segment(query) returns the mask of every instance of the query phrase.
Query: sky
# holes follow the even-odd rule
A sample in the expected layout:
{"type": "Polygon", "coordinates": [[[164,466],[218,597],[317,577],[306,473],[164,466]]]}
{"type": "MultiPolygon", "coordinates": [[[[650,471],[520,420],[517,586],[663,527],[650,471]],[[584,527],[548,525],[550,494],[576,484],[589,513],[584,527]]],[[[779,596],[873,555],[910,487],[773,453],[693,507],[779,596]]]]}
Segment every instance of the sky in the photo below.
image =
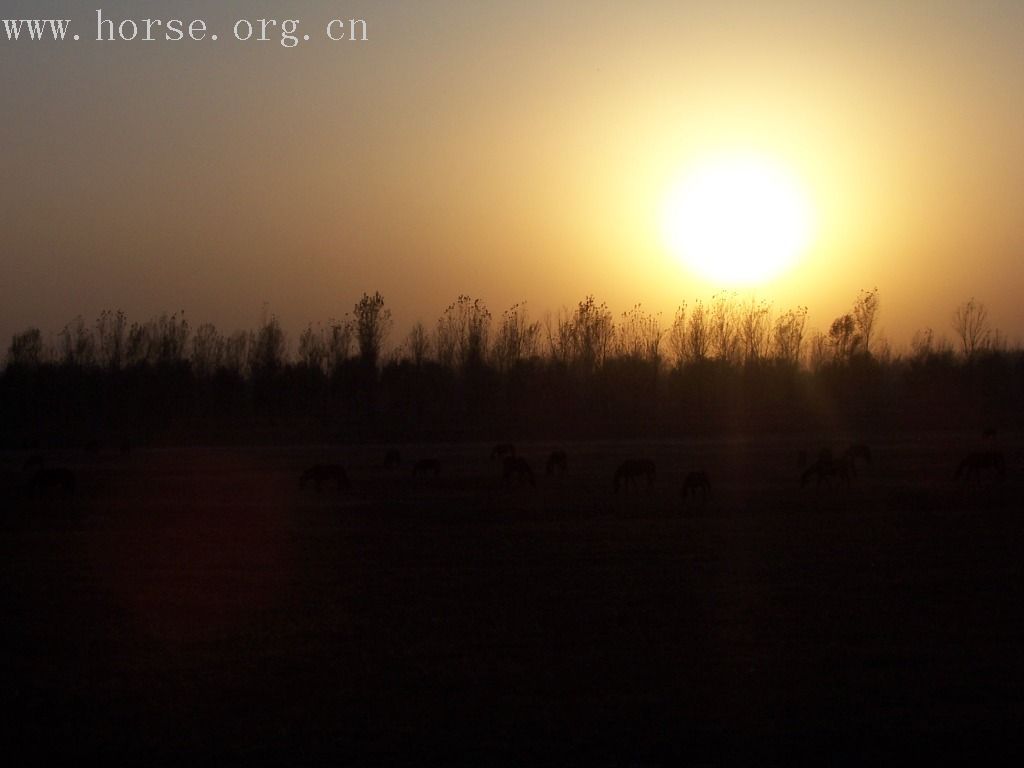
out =
{"type": "Polygon", "coordinates": [[[104,309],[123,309],[135,321],[182,309],[193,326],[211,321],[224,331],[254,327],[268,311],[280,318],[294,340],[306,324],[344,316],[364,291],[380,291],[395,314],[394,342],[418,319],[430,326],[460,293],[482,299],[495,315],[523,300],[536,319],[593,294],[618,314],[638,303],[670,320],[675,306],[725,290],[749,292],[779,308],[809,306],[811,325],[822,329],[851,306],[861,289],[879,288],[881,330],[897,349],[924,326],[951,337],[950,317],[957,304],[976,296],[1011,342],[1024,339],[1024,96],[1024,3],[1011,0],[701,2],[570,0],[475,2],[444,0],[197,2],[63,2],[3,0],[2,18],[70,18],[80,42],[11,42],[0,35],[0,227],[0,340],[33,325],[52,335],[78,314],[93,319],[104,309]],[[669,190],[704,158],[741,153],[765,156],[800,180],[814,214],[814,236],[796,266],[772,279],[743,289],[703,278],[664,243],[658,214],[669,190]],[[95,8],[109,18],[204,18],[219,41],[95,42],[95,8]],[[294,47],[233,39],[231,25],[241,19],[298,18],[311,40],[294,47]],[[333,43],[322,36],[327,20],[365,18],[369,41],[333,43]]]}

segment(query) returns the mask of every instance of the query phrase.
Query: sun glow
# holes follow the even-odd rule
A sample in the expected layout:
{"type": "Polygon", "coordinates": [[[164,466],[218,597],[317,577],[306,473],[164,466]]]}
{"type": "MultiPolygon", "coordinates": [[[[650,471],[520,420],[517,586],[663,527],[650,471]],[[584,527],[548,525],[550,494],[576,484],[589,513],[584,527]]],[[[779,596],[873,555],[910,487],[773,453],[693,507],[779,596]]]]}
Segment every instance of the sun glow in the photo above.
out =
{"type": "Polygon", "coordinates": [[[812,212],[806,196],[795,178],[779,165],[761,157],[731,156],[704,163],[685,175],[664,198],[661,214],[662,232],[665,244],[691,269],[707,279],[728,284],[757,284],[778,276],[793,266],[810,244],[812,232],[812,212]]]}

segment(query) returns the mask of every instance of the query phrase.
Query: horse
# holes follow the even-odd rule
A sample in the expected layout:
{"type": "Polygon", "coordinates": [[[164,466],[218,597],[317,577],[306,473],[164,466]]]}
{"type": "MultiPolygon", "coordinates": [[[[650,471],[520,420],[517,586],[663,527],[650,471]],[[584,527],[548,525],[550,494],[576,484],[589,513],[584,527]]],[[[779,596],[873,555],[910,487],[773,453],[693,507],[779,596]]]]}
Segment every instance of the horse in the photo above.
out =
{"type": "Polygon", "coordinates": [[[711,488],[709,477],[706,471],[691,471],[685,477],[681,491],[681,495],[684,500],[690,496],[696,496],[699,492],[704,499],[710,494],[711,488]]]}
{"type": "Polygon", "coordinates": [[[33,474],[29,482],[30,487],[37,492],[44,493],[52,490],[59,491],[65,494],[72,494],[76,487],[76,477],[73,471],[65,467],[46,467],[40,466],[33,474]]]}
{"type": "Polygon", "coordinates": [[[636,487],[636,478],[646,476],[648,488],[655,482],[656,472],[654,461],[647,459],[631,459],[622,462],[615,472],[613,485],[615,494],[619,491],[620,487],[636,487]]]}
{"type": "Polygon", "coordinates": [[[959,464],[954,477],[958,480],[980,483],[984,475],[991,470],[997,480],[1003,480],[1006,474],[1005,457],[1001,450],[987,450],[973,452],[964,457],[959,464]]]}
{"type": "Polygon", "coordinates": [[[414,477],[423,474],[433,474],[435,477],[440,475],[441,469],[441,465],[439,460],[435,458],[420,459],[414,466],[413,471],[414,477]]]}
{"type": "Polygon", "coordinates": [[[829,449],[823,449],[820,453],[818,459],[803,471],[801,475],[801,486],[806,486],[813,476],[817,479],[816,485],[820,486],[824,482],[830,486],[833,478],[845,485],[850,485],[850,461],[845,455],[840,459],[836,460],[829,449]]]}
{"type": "Polygon", "coordinates": [[[322,464],[313,466],[304,471],[300,479],[300,487],[305,488],[309,483],[313,483],[318,494],[326,483],[335,482],[338,492],[350,487],[348,476],[344,468],[337,464],[322,464]]]}
{"type": "Polygon", "coordinates": [[[857,477],[857,464],[858,460],[863,461],[865,465],[870,465],[871,461],[871,455],[870,448],[865,444],[852,444],[846,450],[843,455],[843,459],[848,463],[849,470],[853,477],[857,477]]]}
{"type": "Polygon", "coordinates": [[[516,455],[516,450],[514,445],[510,443],[502,443],[494,446],[491,453],[490,457],[492,460],[500,458],[503,459],[506,457],[516,455]]]}
{"type": "Polygon", "coordinates": [[[549,476],[556,474],[565,474],[567,470],[568,459],[565,450],[557,449],[552,451],[547,460],[546,465],[545,474],[549,476]]]}
{"type": "Polygon", "coordinates": [[[529,464],[524,458],[516,456],[506,456],[503,461],[503,482],[507,485],[511,485],[513,479],[517,479],[519,483],[529,483],[530,486],[536,486],[535,476],[529,464]]]}
{"type": "Polygon", "coordinates": [[[401,464],[402,460],[400,451],[396,449],[390,449],[386,451],[384,462],[384,468],[389,470],[398,468],[401,464]]]}

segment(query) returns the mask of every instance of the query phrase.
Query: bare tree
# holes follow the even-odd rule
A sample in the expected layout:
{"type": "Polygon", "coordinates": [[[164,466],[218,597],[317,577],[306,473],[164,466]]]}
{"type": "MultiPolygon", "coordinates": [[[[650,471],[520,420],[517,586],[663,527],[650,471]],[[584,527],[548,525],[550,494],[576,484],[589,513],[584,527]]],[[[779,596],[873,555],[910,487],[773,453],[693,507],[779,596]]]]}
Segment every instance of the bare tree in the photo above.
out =
{"type": "Polygon", "coordinates": [[[41,331],[37,328],[30,328],[24,332],[14,335],[7,354],[7,365],[28,368],[35,368],[43,361],[44,347],[41,331]]]}
{"type": "Polygon", "coordinates": [[[879,310],[878,287],[869,291],[861,290],[855,303],[852,312],[856,333],[859,337],[862,350],[870,354],[872,349],[871,342],[879,310]]]}
{"type": "Polygon", "coordinates": [[[830,354],[830,338],[821,332],[816,330],[811,336],[808,360],[809,368],[813,371],[818,371],[833,357],[830,354]]]}
{"type": "Polygon", "coordinates": [[[985,305],[973,298],[958,306],[952,316],[952,326],[954,331],[959,339],[962,353],[965,359],[971,359],[979,352],[987,348],[991,340],[992,331],[985,305]]]}
{"type": "Polygon", "coordinates": [[[525,303],[520,303],[503,312],[492,350],[497,367],[502,370],[507,370],[519,361],[536,355],[539,343],[541,326],[539,322],[530,322],[526,310],[525,303]]]}
{"type": "Polygon", "coordinates": [[[324,370],[327,357],[327,346],[323,329],[318,326],[315,330],[311,322],[300,336],[298,349],[299,363],[309,369],[324,370]]]}
{"type": "Polygon", "coordinates": [[[796,307],[781,314],[776,318],[772,331],[771,337],[772,353],[776,359],[794,365],[799,365],[802,356],[807,313],[807,307],[796,307]]]}
{"type": "Polygon", "coordinates": [[[832,358],[834,363],[848,363],[859,349],[863,340],[857,332],[857,325],[853,315],[849,313],[835,319],[830,327],[828,334],[828,344],[832,351],[832,358]]]}
{"type": "Polygon", "coordinates": [[[191,344],[192,349],[191,358],[192,369],[200,376],[210,376],[223,366],[224,346],[224,341],[216,327],[210,323],[204,323],[198,327],[192,337],[191,344]]]}
{"type": "Polygon", "coordinates": [[[668,334],[668,341],[669,349],[676,366],[681,366],[688,359],[687,334],[687,306],[684,301],[676,310],[668,334]]]}
{"type": "Polygon", "coordinates": [[[450,367],[472,367],[481,365],[485,361],[488,349],[491,316],[485,305],[478,299],[473,299],[465,295],[460,295],[457,300],[446,309],[444,315],[439,319],[435,335],[435,344],[439,362],[450,367]]]}
{"type": "Polygon", "coordinates": [[[78,316],[63,328],[59,335],[61,344],[60,357],[63,363],[68,365],[89,366],[94,365],[96,347],[94,333],[86,326],[82,316],[78,316]]]}
{"type": "Polygon", "coordinates": [[[411,360],[416,366],[420,366],[429,359],[431,346],[429,334],[422,322],[417,321],[408,334],[406,344],[411,360]]]}
{"type": "Polygon", "coordinates": [[[616,333],[616,344],[618,353],[624,356],[653,363],[660,362],[660,345],[664,334],[660,322],[660,314],[651,314],[644,311],[639,303],[629,311],[624,313],[616,333]]]}
{"type": "Polygon", "coordinates": [[[120,310],[114,312],[104,309],[96,323],[96,334],[98,346],[98,358],[101,365],[111,369],[120,369],[124,362],[128,325],[126,314],[120,310]]]}
{"type": "Polygon", "coordinates": [[[250,350],[254,343],[254,338],[251,331],[240,330],[235,332],[223,340],[222,366],[225,371],[239,376],[244,375],[248,372],[248,364],[251,357],[250,350]]]}
{"type": "Polygon", "coordinates": [[[687,338],[688,356],[691,361],[703,361],[709,356],[711,348],[711,328],[709,315],[701,300],[697,300],[691,313],[687,329],[687,338]]]}
{"type": "Polygon", "coordinates": [[[142,332],[146,348],[146,360],[152,364],[161,365],[176,365],[186,359],[186,353],[190,330],[189,324],[184,316],[184,312],[169,315],[165,313],[147,323],[142,332]]]}
{"type": "Polygon", "coordinates": [[[771,326],[770,321],[771,306],[766,302],[751,298],[748,304],[741,308],[738,326],[738,334],[744,361],[748,363],[756,362],[767,356],[771,339],[769,332],[771,326]]]}
{"type": "Polygon", "coordinates": [[[377,292],[372,296],[365,293],[354,308],[354,319],[355,335],[360,358],[364,363],[370,366],[376,366],[381,354],[384,342],[390,332],[392,325],[391,311],[384,308],[384,298],[377,292]]]}
{"type": "Polygon", "coordinates": [[[329,333],[326,343],[326,365],[329,372],[337,371],[351,356],[354,332],[350,322],[331,319],[328,323],[329,333]]]}
{"type": "Polygon", "coordinates": [[[611,349],[615,334],[615,328],[612,316],[605,303],[598,304],[592,295],[579,302],[576,310],[569,319],[568,337],[571,341],[573,362],[586,370],[592,370],[604,364],[611,349]]]}
{"type": "Polygon", "coordinates": [[[254,375],[268,375],[277,372],[284,366],[286,355],[286,341],[284,332],[276,316],[266,319],[256,333],[249,348],[249,368],[254,375]]]}
{"type": "Polygon", "coordinates": [[[734,294],[727,295],[719,293],[712,297],[709,322],[710,340],[710,347],[715,356],[720,360],[728,362],[737,362],[739,355],[738,323],[734,294]]]}
{"type": "Polygon", "coordinates": [[[566,308],[562,307],[556,316],[552,317],[550,313],[545,316],[545,326],[549,356],[556,362],[567,364],[572,360],[574,352],[574,329],[570,314],[566,308]]]}

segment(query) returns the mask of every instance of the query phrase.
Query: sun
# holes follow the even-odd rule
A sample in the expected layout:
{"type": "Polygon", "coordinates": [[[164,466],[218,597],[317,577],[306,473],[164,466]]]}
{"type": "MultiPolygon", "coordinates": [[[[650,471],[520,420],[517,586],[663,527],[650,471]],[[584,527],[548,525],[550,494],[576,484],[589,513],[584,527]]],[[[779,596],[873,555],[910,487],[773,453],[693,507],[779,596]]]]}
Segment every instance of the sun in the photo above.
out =
{"type": "Polygon", "coordinates": [[[662,233],[666,246],[691,269],[709,280],[730,285],[753,285],[775,278],[795,265],[810,243],[812,231],[812,213],[808,199],[797,179],[782,166],[764,157],[734,155],[708,161],[694,168],[670,189],[664,199],[661,214],[662,233]]]}

